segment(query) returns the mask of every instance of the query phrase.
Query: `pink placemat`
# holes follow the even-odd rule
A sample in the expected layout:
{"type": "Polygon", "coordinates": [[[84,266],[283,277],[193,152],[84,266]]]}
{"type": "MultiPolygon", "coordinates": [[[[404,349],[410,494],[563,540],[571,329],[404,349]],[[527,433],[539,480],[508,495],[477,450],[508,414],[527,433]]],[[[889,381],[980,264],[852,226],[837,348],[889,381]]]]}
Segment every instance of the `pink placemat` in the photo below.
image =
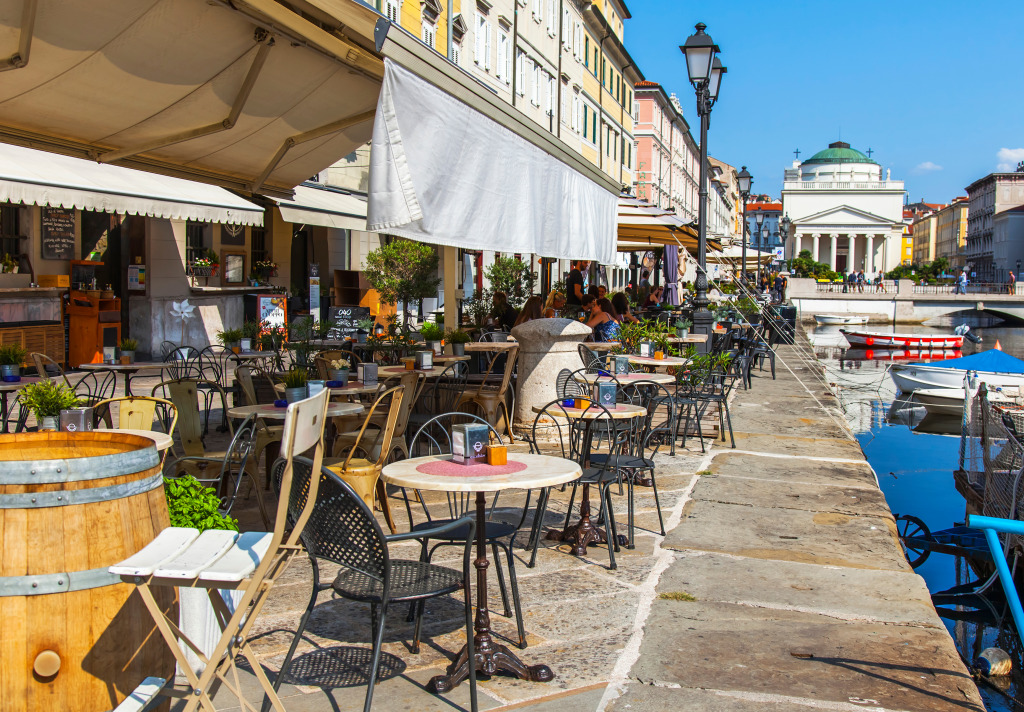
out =
{"type": "Polygon", "coordinates": [[[485,463],[466,465],[448,460],[437,460],[424,463],[417,466],[417,471],[423,474],[454,477],[459,476],[467,477],[508,475],[520,472],[527,468],[526,463],[510,460],[506,465],[498,466],[492,466],[485,463]]]}

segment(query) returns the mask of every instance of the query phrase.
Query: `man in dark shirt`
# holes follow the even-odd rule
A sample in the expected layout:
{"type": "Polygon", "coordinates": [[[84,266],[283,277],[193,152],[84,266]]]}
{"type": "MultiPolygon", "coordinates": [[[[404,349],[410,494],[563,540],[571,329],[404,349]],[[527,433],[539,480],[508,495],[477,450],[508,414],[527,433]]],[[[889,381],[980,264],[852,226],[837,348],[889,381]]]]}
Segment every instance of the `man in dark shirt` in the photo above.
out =
{"type": "Polygon", "coordinates": [[[584,293],[584,284],[583,271],[587,270],[589,266],[589,261],[581,261],[571,270],[566,280],[566,292],[567,304],[570,306],[580,307],[584,293]]]}
{"type": "Polygon", "coordinates": [[[506,331],[511,331],[518,316],[518,311],[508,303],[506,292],[498,291],[494,293],[492,301],[493,305],[493,309],[492,313],[494,320],[494,326],[500,327],[506,331]]]}

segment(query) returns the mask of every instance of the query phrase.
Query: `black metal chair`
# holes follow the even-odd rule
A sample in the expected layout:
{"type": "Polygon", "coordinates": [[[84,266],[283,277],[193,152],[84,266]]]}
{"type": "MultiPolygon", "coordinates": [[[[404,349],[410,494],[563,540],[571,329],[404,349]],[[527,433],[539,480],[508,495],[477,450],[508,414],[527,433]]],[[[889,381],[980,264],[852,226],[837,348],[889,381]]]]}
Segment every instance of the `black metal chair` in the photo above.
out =
{"type": "MultiPolygon", "coordinates": [[[[516,573],[511,548],[516,534],[526,518],[530,500],[529,490],[517,525],[495,519],[493,515],[500,493],[495,493],[487,518],[486,543],[491,546],[505,617],[513,616],[509,605],[509,588],[517,624],[518,647],[522,649],[527,646],[516,573]],[[499,551],[504,553],[509,575],[509,587],[505,583],[499,551]]],[[[499,432],[483,418],[467,413],[454,412],[436,416],[420,427],[411,440],[410,450],[413,457],[452,454],[451,432],[454,425],[470,423],[486,425],[497,444],[504,444],[499,432]]],[[[475,496],[468,493],[446,492],[446,501],[440,519],[433,516],[421,492],[415,491],[427,521],[416,524],[408,492],[402,489],[411,531],[417,532],[472,515],[475,510],[475,496]]],[[[460,530],[436,539],[432,547],[424,540],[420,561],[429,562],[438,547],[463,544],[468,531],[460,530]]]]}
{"type": "MultiPolygon", "coordinates": [[[[208,432],[210,411],[216,395],[216,391],[202,381],[218,384],[224,391],[228,391],[228,386],[225,367],[228,359],[232,354],[231,350],[221,345],[209,345],[200,351],[198,357],[198,367],[201,379],[198,389],[202,396],[204,405],[205,421],[203,433],[205,437],[208,432]]],[[[217,432],[227,432],[227,416],[225,411],[224,419],[217,428],[217,432]]]]}
{"type": "MultiPolygon", "coordinates": [[[[466,362],[453,362],[447,366],[438,377],[427,382],[421,395],[414,405],[406,431],[407,434],[415,434],[428,422],[438,414],[455,412],[466,390],[468,382],[468,366],[466,362]]],[[[410,436],[409,442],[411,447],[412,440],[410,436]]]]}
{"type": "MultiPolygon", "coordinates": [[[[404,602],[414,603],[464,590],[468,658],[474,661],[473,638],[473,611],[470,590],[472,551],[475,522],[470,516],[439,526],[405,534],[386,535],[363,500],[343,481],[324,467],[321,471],[317,503],[300,537],[312,564],[313,586],[311,595],[275,683],[276,690],[286,677],[295,652],[320,593],[329,589],[341,597],[370,604],[373,650],[363,711],[370,712],[380,661],[387,612],[389,604],[404,602]],[[423,562],[390,558],[388,544],[402,541],[422,541],[445,536],[457,531],[469,531],[464,546],[462,571],[423,562]],[[323,559],[343,567],[331,583],[320,581],[319,563],[323,559]]],[[[292,491],[289,500],[289,515],[296,518],[304,505],[312,472],[311,461],[297,457],[294,461],[292,491]]],[[[469,665],[471,711],[478,710],[475,665],[469,665]]],[[[412,651],[418,653],[423,606],[417,606],[412,651]]],[[[278,488],[283,460],[274,465],[274,483],[278,488]]]]}
{"type": "Polygon", "coordinates": [[[200,364],[200,352],[192,346],[185,346],[174,349],[163,359],[168,365],[165,369],[166,380],[202,380],[202,370],[200,364]]]}
{"type": "Polygon", "coordinates": [[[556,378],[556,397],[562,399],[573,398],[583,395],[584,391],[584,387],[579,381],[575,379],[575,374],[582,372],[587,372],[586,368],[573,371],[563,367],[556,378]]]}
{"type": "Polygon", "coordinates": [[[585,369],[589,372],[595,372],[598,370],[604,370],[606,367],[605,363],[598,352],[581,343],[578,346],[578,352],[585,369]]]}

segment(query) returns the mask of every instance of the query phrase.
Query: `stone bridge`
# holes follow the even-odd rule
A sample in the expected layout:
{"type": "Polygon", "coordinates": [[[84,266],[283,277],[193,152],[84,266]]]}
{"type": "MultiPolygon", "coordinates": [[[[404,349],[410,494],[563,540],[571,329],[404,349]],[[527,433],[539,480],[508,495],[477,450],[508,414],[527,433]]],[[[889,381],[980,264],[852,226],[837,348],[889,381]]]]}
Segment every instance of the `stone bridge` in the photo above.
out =
{"type": "Polygon", "coordinates": [[[886,292],[876,292],[874,286],[866,286],[863,293],[842,293],[841,288],[833,291],[823,291],[813,279],[791,278],[786,295],[797,308],[801,319],[813,320],[813,314],[846,314],[867,315],[870,322],[905,323],[920,323],[932,318],[967,311],[982,312],[1012,322],[1024,323],[1024,294],[972,293],[969,286],[967,294],[954,294],[943,288],[915,286],[911,280],[901,280],[897,283],[886,281],[886,292]]]}

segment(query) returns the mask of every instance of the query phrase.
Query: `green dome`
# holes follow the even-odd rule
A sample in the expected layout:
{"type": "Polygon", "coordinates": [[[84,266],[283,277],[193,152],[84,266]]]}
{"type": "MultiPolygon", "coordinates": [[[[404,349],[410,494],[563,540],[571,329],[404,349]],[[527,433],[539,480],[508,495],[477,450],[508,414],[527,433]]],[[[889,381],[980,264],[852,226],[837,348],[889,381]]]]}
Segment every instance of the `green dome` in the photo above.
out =
{"type": "Polygon", "coordinates": [[[877,165],[877,163],[861,152],[855,149],[852,149],[848,143],[839,141],[830,144],[828,149],[822,150],[815,154],[810,158],[804,161],[801,165],[816,164],[834,164],[857,163],[872,164],[877,165]]]}

